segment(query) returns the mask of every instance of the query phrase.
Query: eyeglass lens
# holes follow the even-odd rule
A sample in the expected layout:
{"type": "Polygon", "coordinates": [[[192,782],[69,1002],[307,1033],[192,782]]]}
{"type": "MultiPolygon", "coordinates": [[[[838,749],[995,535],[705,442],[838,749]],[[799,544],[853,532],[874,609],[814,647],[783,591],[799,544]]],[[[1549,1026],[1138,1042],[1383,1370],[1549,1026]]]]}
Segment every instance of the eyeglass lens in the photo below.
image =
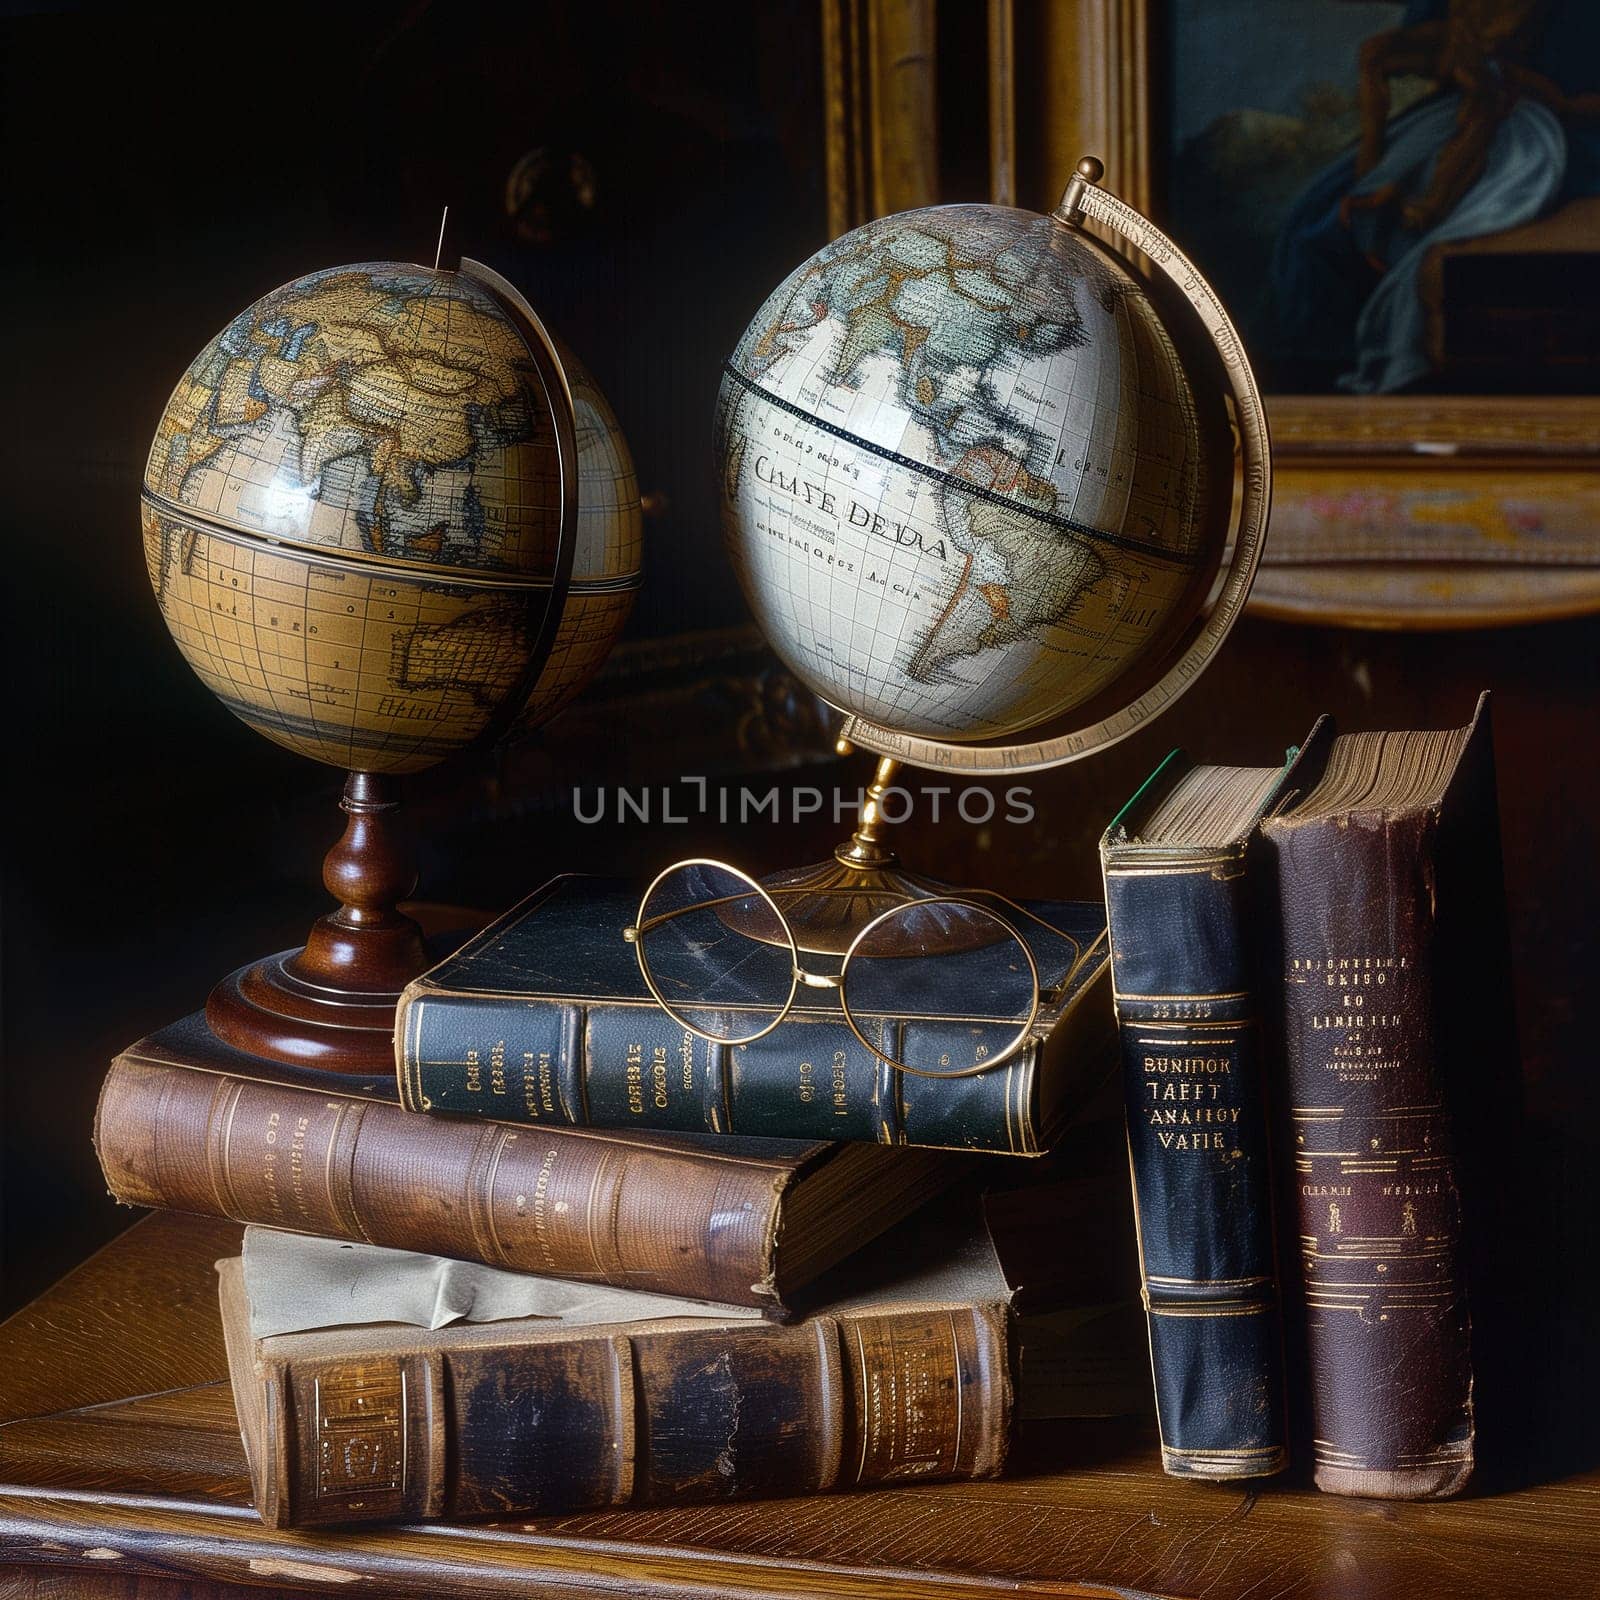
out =
{"type": "Polygon", "coordinates": [[[969,901],[910,902],[871,926],[858,942],[845,967],[842,1001],[870,1039],[876,1037],[875,1017],[904,1020],[901,1064],[924,1072],[942,1072],[976,1066],[1013,1048],[1034,1012],[1037,993],[1033,971],[1019,934],[994,912],[969,901]],[[945,1019],[954,1014],[970,1019],[974,1025],[963,1033],[959,1061],[949,1059],[951,1033],[947,1021],[923,1027],[919,1019],[945,1019]],[[919,1038],[930,1042],[919,1060],[919,1038]]]}
{"type": "Polygon", "coordinates": [[[667,1008],[681,1022],[715,1038],[731,1041],[747,1037],[765,1027],[774,1009],[785,1006],[794,986],[793,955],[786,929],[752,881],[721,865],[694,861],[671,870],[653,887],[641,908],[639,948],[650,977],[667,1008]],[[767,1015],[752,1015],[750,1008],[760,1008],[767,1015]]]}

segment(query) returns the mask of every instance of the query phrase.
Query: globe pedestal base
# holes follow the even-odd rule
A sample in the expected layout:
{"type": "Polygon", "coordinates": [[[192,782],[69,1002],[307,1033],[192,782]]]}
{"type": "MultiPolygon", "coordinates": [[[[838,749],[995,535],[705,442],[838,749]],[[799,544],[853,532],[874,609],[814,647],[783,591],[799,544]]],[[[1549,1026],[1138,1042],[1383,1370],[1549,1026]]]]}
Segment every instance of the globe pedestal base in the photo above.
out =
{"type": "MultiPolygon", "coordinates": [[[[850,839],[837,848],[831,860],[773,873],[760,881],[788,924],[799,952],[843,957],[863,929],[877,917],[912,900],[949,897],[952,888],[941,881],[905,870],[893,849],[884,842],[884,799],[899,772],[899,762],[887,757],[879,759],[863,805],[860,824],[850,839]]],[[[777,944],[769,917],[760,906],[734,900],[717,912],[728,928],[764,943],[777,944]]],[[[992,941],[993,933],[973,919],[964,925],[944,930],[945,950],[975,948],[992,941]]],[[[840,754],[850,754],[850,747],[841,741],[840,754]]]]}
{"type": "Polygon", "coordinates": [[[342,993],[296,980],[291,967],[302,951],[287,950],[237,970],[217,984],[206,1001],[206,1019],[212,1031],[227,1042],[256,1055],[315,1068],[366,1075],[382,1074],[394,1068],[393,1036],[398,990],[362,994],[342,993]]]}
{"type": "MultiPolygon", "coordinates": [[[[884,862],[867,865],[847,859],[848,846],[842,846],[831,860],[775,873],[760,880],[791,927],[798,949],[803,953],[844,956],[862,929],[879,915],[910,900],[944,896],[951,891],[940,881],[904,870],[891,853],[884,862]]],[[[741,929],[760,939],[760,930],[741,929]]]]}
{"type": "Polygon", "coordinates": [[[220,1039],[250,1053],[295,1065],[368,1076],[392,1071],[395,1008],[402,988],[431,964],[419,925],[396,907],[415,886],[417,873],[402,823],[393,780],[369,773],[351,773],[340,804],[348,819],[344,834],[324,859],[323,884],[342,904],[316,922],[303,949],[282,952],[237,970],[215,987],[206,1003],[207,1023],[220,1039]]]}

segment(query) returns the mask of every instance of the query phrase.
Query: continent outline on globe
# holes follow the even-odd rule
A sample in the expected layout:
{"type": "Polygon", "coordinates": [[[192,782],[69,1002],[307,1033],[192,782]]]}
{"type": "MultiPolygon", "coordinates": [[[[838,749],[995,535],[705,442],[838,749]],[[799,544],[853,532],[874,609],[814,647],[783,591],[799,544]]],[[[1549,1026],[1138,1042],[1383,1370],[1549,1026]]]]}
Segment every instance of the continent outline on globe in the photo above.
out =
{"type": "Polygon", "coordinates": [[[366,262],[314,273],[274,290],[228,324],[191,363],[162,416],[145,474],[147,491],[240,531],[392,562],[524,574],[536,566],[559,510],[557,485],[549,469],[549,410],[526,346],[493,298],[462,275],[366,262]],[[540,502],[512,504],[504,527],[492,529],[477,475],[489,467],[542,489],[540,502]],[[459,472],[460,506],[449,504],[430,480],[459,472]],[[496,463],[495,454],[516,451],[519,459],[496,463]]]}
{"type": "Polygon", "coordinates": [[[569,352],[561,351],[573,399],[578,494],[572,566],[548,651],[532,685],[524,681],[552,592],[563,509],[553,419],[525,334],[489,288],[469,275],[389,263],[365,263],[311,274],[270,292],[210,341],[177,384],[152,445],[141,501],[147,563],[163,617],[192,668],[234,714],[267,737],[314,758],[354,769],[398,773],[428,766],[504,724],[524,733],[552,716],[597,669],[625,621],[641,576],[641,514],[632,458],[605,398],[569,352]]]}
{"type": "Polygon", "coordinates": [[[726,542],[760,625],[791,669],[838,708],[897,729],[959,740],[1001,736],[1092,698],[1140,655],[1165,643],[1211,560],[1213,481],[1207,426],[1171,338],[1140,283],[1114,258],[1056,220],[1000,207],[946,206],[879,220],[837,240],[791,274],[759,311],[726,368],[718,410],[726,542]],[[1165,409],[1130,445],[1127,368],[1148,369],[1142,416],[1165,409]],[[1130,360],[1106,362],[1108,341],[1130,360]]]}

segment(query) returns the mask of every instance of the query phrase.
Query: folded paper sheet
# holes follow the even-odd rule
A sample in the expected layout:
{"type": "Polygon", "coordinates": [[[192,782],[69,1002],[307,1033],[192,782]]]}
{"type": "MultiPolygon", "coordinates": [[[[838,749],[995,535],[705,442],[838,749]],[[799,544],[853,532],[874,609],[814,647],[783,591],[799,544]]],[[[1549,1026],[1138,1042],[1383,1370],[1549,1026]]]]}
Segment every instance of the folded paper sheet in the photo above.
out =
{"type": "Polygon", "coordinates": [[[710,1323],[737,1323],[760,1319],[760,1310],[530,1275],[434,1256],[250,1227],[245,1230],[242,1258],[253,1336],[259,1338],[314,1329],[372,1323],[404,1323],[436,1330],[458,1321],[479,1323],[530,1317],[544,1318],[573,1326],[698,1316],[710,1323]]]}

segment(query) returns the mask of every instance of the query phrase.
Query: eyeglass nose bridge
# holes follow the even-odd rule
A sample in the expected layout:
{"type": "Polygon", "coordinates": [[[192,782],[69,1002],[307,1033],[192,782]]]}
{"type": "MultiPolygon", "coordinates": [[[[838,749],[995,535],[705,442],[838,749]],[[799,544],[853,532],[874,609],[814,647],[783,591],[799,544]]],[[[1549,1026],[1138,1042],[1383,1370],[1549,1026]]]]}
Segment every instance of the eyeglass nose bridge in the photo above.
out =
{"type": "Polygon", "coordinates": [[[837,990],[842,987],[843,978],[842,974],[822,974],[809,972],[795,965],[793,970],[796,980],[809,988],[837,990]]]}

